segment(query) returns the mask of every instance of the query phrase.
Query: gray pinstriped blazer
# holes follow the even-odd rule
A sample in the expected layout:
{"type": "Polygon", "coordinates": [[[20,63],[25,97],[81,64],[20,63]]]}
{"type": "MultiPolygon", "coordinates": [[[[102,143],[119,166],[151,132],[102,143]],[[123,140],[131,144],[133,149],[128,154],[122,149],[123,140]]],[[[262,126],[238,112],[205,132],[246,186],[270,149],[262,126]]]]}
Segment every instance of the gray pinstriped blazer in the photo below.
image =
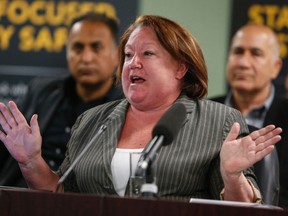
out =
{"type": "MultiPolygon", "coordinates": [[[[177,136],[170,145],[162,147],[157,157],[157,164],[156,182],[160,197],[171,199],[184,199],[195,198],[220,199],[219,193],[223,188],[223,182],[220,174],[219,163],[219,155],[222,143],[234,122],[239,122],[241,126],[240,136],[249,133],[244,119],[239,111],[219,103],[206,100],[192,100],[185,96],[182,96],[175,102],[184,104],[187,111],[187,116],[186,120],[177,136]]],[[[72,136],[68,144],[68,149],[66,153],[66,158],[63,163],[58,172],[60,176],[67,170],[70,164],[97,132],[102,125],[106,125],[107,129],[104,131],[68,177],[64,183],[65,191],[68,191],[109,195],[116,195],[112,181],[112,176],[110,166],[112,158],[116,148],[118,138],[120,134],[126,111],[129,105],[126,99],[112,102],[90,109],[79,117],[74,126],[72,132],[72,136]]],[[[245,171],[245,175],[256,185],[253,172],[250,169],[245,171]]]]}

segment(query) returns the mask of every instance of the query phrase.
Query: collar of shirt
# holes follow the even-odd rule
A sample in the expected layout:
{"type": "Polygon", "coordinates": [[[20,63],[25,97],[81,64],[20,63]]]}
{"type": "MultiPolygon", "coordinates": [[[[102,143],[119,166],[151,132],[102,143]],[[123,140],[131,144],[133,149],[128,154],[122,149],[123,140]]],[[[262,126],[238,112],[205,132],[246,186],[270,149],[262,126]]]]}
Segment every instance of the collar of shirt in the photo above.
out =
{"type": "MultiPolygon", "coordinates": [[[[271,84],[271,90],[269,96],[265,101],[263,104],[258,107],[253,109],[249,112],[247,116],[244,116],[247,124],[251,125],[255,127],[259,128],[263,127],[264,120],[266,116],[266,114],[270,107],[273,101],[273,99],[275,95],[275,88],[273,84],[271,84]]],[[[224,103],[229,106],[232,107],[233,107],[232,102],[232,91],[229,91],[226,98],[224,103]]]]}

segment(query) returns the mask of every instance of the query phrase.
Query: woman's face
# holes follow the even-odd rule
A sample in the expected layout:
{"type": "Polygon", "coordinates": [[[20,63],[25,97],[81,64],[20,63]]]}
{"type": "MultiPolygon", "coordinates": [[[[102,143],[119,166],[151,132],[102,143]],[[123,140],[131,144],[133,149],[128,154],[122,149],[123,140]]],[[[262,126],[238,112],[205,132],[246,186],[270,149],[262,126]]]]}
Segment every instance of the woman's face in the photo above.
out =
{"type": "Polygon", "coordinates": [[[186,66],[173,58],[161,45],[153,29],[149,27],[137,27],[132,33],[129,38],[124,49],[125,56],[122,74],[122,82],[125,95],[131,105],[141,110],[145,110],[158,109],[162,107],[171,105],[180,94],[182,85],[182,80],[187,70],[186,66]]]}

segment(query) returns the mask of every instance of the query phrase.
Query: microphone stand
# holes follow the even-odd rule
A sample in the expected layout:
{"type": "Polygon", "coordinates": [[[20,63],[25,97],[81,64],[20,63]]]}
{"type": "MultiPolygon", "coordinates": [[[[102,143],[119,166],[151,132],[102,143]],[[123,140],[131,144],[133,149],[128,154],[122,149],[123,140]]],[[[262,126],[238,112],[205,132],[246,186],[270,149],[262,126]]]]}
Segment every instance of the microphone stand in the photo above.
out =
{"type": "Polygon", "coordinates": [[[140,196],[147,198],[156,198],[158,193],[158,188],[155,182],[155,163],[152,163],[155,161],[151,161],[148,166],[146,170],[145,169],[145,174],[144,179],[145,177],[145,183],[141,186],[140,193],[141,191],[140,196]]]}
{"type": "Polygon", "coordinates": [[[155,166],[156,168],[155,160],[157,153],[161,147],[164,140],[164,136],[160,134],[160,136],[154,138],[152,141],[154,144],[149,151],[144,154],[138,163],[138,165],[135,174],[137,176],[142,177],[145,179],[145,183],[141,186],[140,193],[142,197],[153,198],[157,197],[158,189],[158,188],[155,182],[155,166]]]}

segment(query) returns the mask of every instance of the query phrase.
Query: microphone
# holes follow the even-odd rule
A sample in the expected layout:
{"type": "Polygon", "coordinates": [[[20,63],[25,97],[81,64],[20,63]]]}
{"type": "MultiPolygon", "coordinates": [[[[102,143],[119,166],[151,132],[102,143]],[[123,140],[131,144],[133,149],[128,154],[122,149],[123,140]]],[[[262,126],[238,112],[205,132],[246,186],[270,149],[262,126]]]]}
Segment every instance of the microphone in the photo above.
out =
{"type": "Polygon", "coordinates": [[[152,140],[148,144],[147,148],[142,152],[142,155],[138,163],[137,168],[135,174],[137,176],[143,176],[143,172],[145,172],[150,164],[155,158],[157,153],[162,146],[169,145],[173,140],[176,136],[180,129],[185,119],[186,115],[186,110],[185,106],[181,103],[176,103],[170,107],[166,113],[162,116],[153,129],[152,134],[152,140]]]}
{"type": "Polygon", "coordinates": [[[65,181],[67,177],[73,169],[78,163],[79,161],[92,145],[96,139],[98,139],[101,134],[105,131],[107,127],[106,125],[102,125],[96,134],[84,148],[82,151],[76,158],[70,166],[62,176],[59,180],[57,184],[56,192],[58,192],[60,188],[59,188],[61,184],[65,181]]]}

